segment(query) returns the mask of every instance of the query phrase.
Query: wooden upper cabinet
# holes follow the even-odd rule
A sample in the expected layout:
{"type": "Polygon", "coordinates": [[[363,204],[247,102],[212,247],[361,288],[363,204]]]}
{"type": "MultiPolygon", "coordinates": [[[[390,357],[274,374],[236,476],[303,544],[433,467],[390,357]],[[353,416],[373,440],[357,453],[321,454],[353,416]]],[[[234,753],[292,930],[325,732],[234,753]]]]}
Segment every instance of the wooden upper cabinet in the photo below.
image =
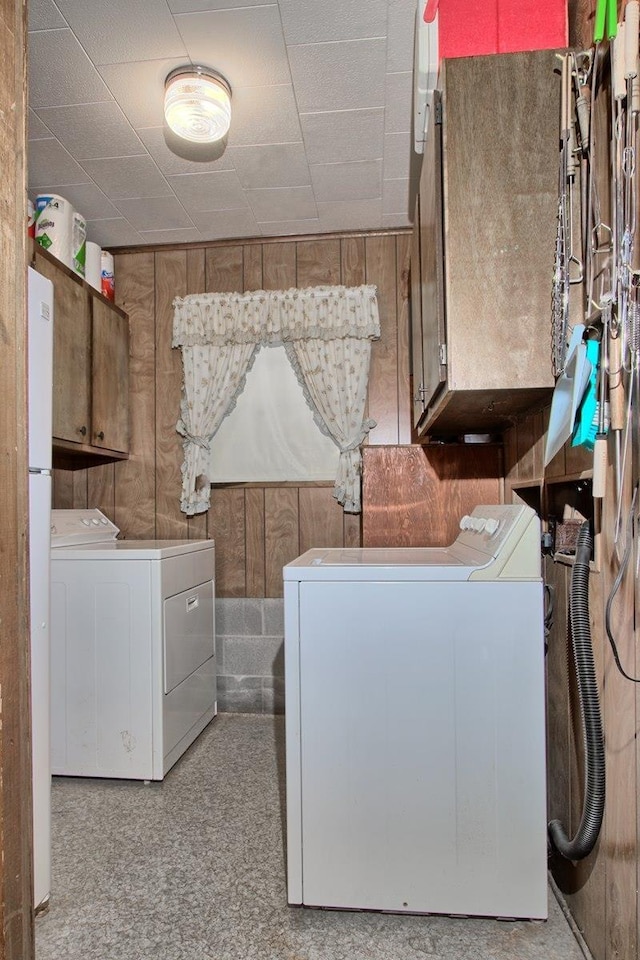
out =
{"type": "Polygon", "coordinates": [[[556,227],[558,168],[559,83],[553,50],[445,60],[441,69],[441,127],[430,118],[431,141],[426,146],[420,188],[422,315],[426,410],[419,425],[420,435],[442,437],[474,432],[499,432],[510,424],[514,416],[543,405],[550,396],[554,383],[551,365],[551,299],[556,227]]]}
{"type": "Polygon", "coordinates": [[[54,283],[54,350],[53,435],[59,439],[80,443],[90,443],[91,393],[91,320],[89,294],[87,289],[36,250],[36,269],[54,283]]]}
{"type": "Polygon", "coordinates": [[[94,293],[92,288],[35,245],[35,268],[54,284],[53,435],[54,460],[68,468],[88,465],[106,459],[122,459],[129,454],[129,409],[128,394],[129,332],[127,315],[94,293]]]}
{"type": "Polygon", "coordinates": [[[126,453],[129,448],[129,407],[128,402],[129,380],[129,331],[127,318],[114,310],[97,297],[92,297],[92,327],[93,337],[92,360],[92,434],[90,442],[96,446],[126,453]]]}

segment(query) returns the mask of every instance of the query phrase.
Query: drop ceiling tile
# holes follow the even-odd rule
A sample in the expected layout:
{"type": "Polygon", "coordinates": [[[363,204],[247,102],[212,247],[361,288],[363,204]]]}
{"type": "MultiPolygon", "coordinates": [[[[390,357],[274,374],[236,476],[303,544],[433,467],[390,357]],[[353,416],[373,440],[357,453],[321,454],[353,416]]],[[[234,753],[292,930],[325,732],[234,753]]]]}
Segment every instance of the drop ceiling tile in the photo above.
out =
{"type": "Polygon", "coordinates": [[[309,163],[323,163],[379,159],[383,154],[384,112],[382,108],[312,113],[302,114],[300,118],[309,163]]]}
{"type": "Polygon", "coordinates": [[[318,203],[318,212],[324,231],[362,229],[374,229],[382,226],[382,199],[370,199],[356,201],[318,203]]]}
{"type": "Polygon", "coordinates": [[[387,23],[387,0],[371,0],[367,3],[346,3],[342,0],[326,0],[322,2],[315,0],[278,0],[287,44],[312,43],[337,40],[349,40],[376,37],[386,37],[387,23]]]}
{"type": "Polygon", "coordinates": [[[385,134],[384,141],[384,180],[401,179],[407,179],[410,175],[410,168],[413,150],[412,134],[410,132],[385,134]]]}
{"type": "Polygon", "coordinates": [[[52,133],[40,119],[33,110],[28,110],[28,140],[49,139],[52,137],[52,133]]]}
{"type": "Polygon", "coordinates": [[[255,6],[260,0],[168,0],[169,9],[174,13],[184,13],[243,7],[248,7],[255,6]]]}
{"type": "Polygon", "coordinates": [[[238,147],[230,147],[227,151],[237,172],[240,183],[245,188],[285,187],[310,185],[311,179],[303,143],[292,143],[238,147]]]}
{"type": "Polygon", "coordinates": [[[112,99],[109,90],[70,29],[56,29],[29,34],[29,46],[30,80],[29,99],[31,108],[47,107],[80,103],[90,103],[112,99]]]}
{"type": "Polygon", "coordinates": [[[357,200],[365,199],[380,198],[382,194],[382,160],[350,162],[315,165],[311,165],[311,174],[315,197],[318,202],[357,200]]]}
{"type": "Polygon", "coordinates": [[[29,146],[28,169],[28,181],[30,189],[52,184],[59,186],[67,184],[87,183],[91,180],[88,175],[55,138],[32,141],[29,146]]]}
{"type": "Polygon", "coordinates": [[[83,161],[83,168],[111,200],[118,199],[167,196],[171,194],[171,189],[151,158],[146,155],[122,158],[94,159],[83,161]]]}
{"type": "Polygon", "coordinates": [[[289,57],[299,110],[304,113],[384,106],[384,83],[386,43],[384,39],[367,39],[351,41],[288,46],[289,57]]]}
{"type": "Polygon", "coordinates": [[[262,87],[244,87],[234,90],[232,97],[232,115],[231,126],[228,137],[229,146],[234,146],[296,142],[301,140],[301,132],[293,86],[292,84],[270,85],[262,87]]]}
{"type": "Polygon", "coordinates": [[[65,20],[58,8],[52,0],[29,0],[28,7],[28,29],[31,31],[52,29],[68,26],[65,20]]]}
{"type": "Polygon", "coordinates": [[[274,236],[297,235],[313,234],[322,232],[323,228],[319,219],[316,218],[312,219],[287,221],[261,222],[259,225],[261,234],[265,237],[274,236]]]}
{"type": "Polygon", "coordinates": [[[167,243],[190,243],[197,242],[203,239],[199,231],[192,227],[191,228],[155,230],[147,231],[139,231],[144,243],[151,245],[167,243]]]}
{"type": "Polygon", "coordinates": [[[191,218],[204,240],[225,239],[239,237],[255,237],[261,235],[252,211],[248,208],[192,213],[191,218]]]}
{"type": "Polygon", "coordinates": [[[216,172],[187,174],[168,177],[168,182],[178,198],[189,213],[246,208],[247,204],[246,198],[235,171],[222,171],[216,172]]]}
{"type": "Polygon", "coordinates": [[[395,180],[384,180],[382,196],[383,198],[383,215],[394,214],[401,213],[408,217],[410,198],[409,179],[399,179],[395,180]]]}
{"type": "Polygon", "coordinates": [[[416,15],[416,5],[415,0],[388,0],[387,31],[387,51],[386,68],[387,72],[397,72],[412,71],[413,67],[414,43],[414,35],[416,15]]]}
{"type": "Polygon", "coordinates": [[[54,192],[63,195],[86,220],[117,218],[119,214],[117,209],[93,182],[81,184],[70,184],[62,187],[56,186],[45,186],[29,192],[33,195],[37,192],[41,193],[54,192]]]}
{"type": "Polygon", "coordinates": [[[409,72],[387,74],[385,84],[385,133],[400,133],[412,130],[412,112],[413,74],[409,72]]]}
{"type": "Polygon", "coordinates": [[[104,102],[47,108],[39,109],[38,115],[46,124],[54,135],[75,158],[81,161],[85,159],[131,156],[145,154],[145,147],[114,100],[104,102]]]}
{"type": "MultiPolygon", "coordinates": [[[[104,247],[115,247],[141,244],[142,239],[139,233],[123,218],[102,219],[87,221],[87,239],[104,247]]],[[[117,286],[117,275],[115,281],[117,286]]]]}
{"type": "Polygon", "coordinates": [[[398,228],[406,228],[412,226],[412,220],[407,216],[401,213],[395,214],[383,214],[382,221],[382,226],[389,229],[398,228]]]}
{"type": "Polygon", "coordinates": [[[275,221],[279,220],[283,221],[307,219],[315,219],[317,215],[317,209],[312,189],[309,185],[291,188],[246,190],[246,196],[258,222],[275,221]]]}
{"type": "Polygon", "coordinates": [[[140,199],[135,198],[119,200],[115,205],[119,211],[137,231],[143,231],[174,230],[178,229],[193,228],[193,222],[180,203],[174,196],[140,199]]]}
{"type": "Polygon", "coordinates": [[[137,132],[148,151],[164,175],[196,173],[226,170],[233,170],[233,165],[226,150],[216,160],[206,161],[187,159],[172,152],[166,142],[163,127],[154,127],[150,128],[139,128],[137,132]]]}
{"type": "Polygon", "coordinates": [[[183,38],[192,62],[204,63],[223,74],[232,87],[289,83],[291,78],[278,7],[275,3],[261,6],[241,7],[188,14],[176,15],[175,20],[183,38]]]}
{"type": "Polygon", "coordinates": [[[137,60],[133,62],[100,66],[99,71],[107,86],[119,104],[124,113],[135,128],[144,127],[162,126],[164,119],[163,107],[164,99],[164,85],[166,77],[172,70],[184,63],[184,57],[169,59],[165,58],[145,61],[137,60]]]}
{"type": "Polygon", "coordinates": [[[82,0],[56,0],[58,6],[89,56],[97,64],[108,64],[173,57],[186,57],[186,51],[178,30],[165,0],[110,0],[100,5],[100,15],[96,15],[95,4],[82,0]]]}

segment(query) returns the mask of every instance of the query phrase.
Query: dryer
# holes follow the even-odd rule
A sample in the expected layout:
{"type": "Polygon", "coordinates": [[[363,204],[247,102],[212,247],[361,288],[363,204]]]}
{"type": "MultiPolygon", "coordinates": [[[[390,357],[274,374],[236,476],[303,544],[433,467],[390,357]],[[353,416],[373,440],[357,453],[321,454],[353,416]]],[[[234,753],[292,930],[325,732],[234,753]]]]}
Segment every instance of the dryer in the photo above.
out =
{"type": "Polygon", "coordinates": [[[448,548],[312,549],[284,568],[288,893],[289,903],[340,908],[530,918],[547,917],[544,638],[539,519],[528,506],[480,506],[461,520],[459,538],[448,548]]]}
{"type": "Polygon", "coordinates": [[[160,780],[217,713],[214,602],[214,544],[213,540],[117,540],[118,528],[98,510],[52,510],[51,593],[51,728],[52,774],[62,775],[160,780]]]}

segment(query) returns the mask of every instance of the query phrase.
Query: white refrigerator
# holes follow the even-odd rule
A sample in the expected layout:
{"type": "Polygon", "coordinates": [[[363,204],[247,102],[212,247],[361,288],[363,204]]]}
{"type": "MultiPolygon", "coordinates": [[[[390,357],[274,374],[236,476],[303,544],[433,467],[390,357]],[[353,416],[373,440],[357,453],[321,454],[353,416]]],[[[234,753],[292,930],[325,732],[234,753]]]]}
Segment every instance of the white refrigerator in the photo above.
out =
{"type": "Polygon", "coordinates": [[[53,283],[28,267],[28,425],[30,593],[31,653],[31,692],[33,791],[34,905],[36,909],[46,904],[50,894],[50,805],[51,783],[50,742],[50,575],[52,432],[53,323],[53,283]]]}

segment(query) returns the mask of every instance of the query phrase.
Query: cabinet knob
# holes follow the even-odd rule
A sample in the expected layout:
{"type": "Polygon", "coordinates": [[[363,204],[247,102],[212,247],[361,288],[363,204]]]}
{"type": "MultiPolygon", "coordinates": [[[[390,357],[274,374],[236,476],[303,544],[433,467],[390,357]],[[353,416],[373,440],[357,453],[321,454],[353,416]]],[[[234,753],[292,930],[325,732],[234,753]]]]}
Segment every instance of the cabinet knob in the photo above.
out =
{"type": "Polygon", "coordinates": [[[87,429],[85,425],[84,425],[79,428],[77,432],[83,436],[86,436],[87,432],[87,429]]]}
{"type": "Polygon", "coordinates": [[[101,431],[96,434],[96,438],[101,441],[103,441],[105,436],[104,432],[102,431],[101,431]]]}

